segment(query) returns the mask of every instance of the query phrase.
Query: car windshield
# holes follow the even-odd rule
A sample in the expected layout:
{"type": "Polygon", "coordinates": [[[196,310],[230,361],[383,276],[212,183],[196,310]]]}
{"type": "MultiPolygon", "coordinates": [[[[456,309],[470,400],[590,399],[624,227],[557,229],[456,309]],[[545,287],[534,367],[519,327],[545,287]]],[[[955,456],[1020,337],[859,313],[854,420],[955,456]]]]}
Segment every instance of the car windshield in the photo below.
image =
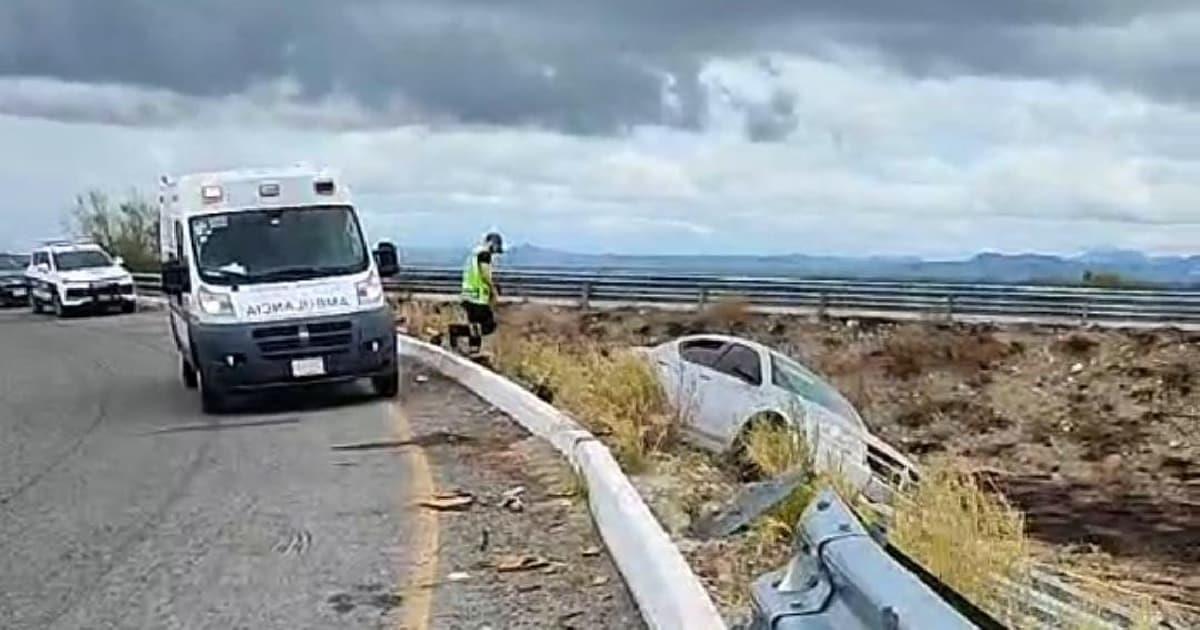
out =
{"type": "Polygon", "coordinates": [[[0,255],[0,272],[13,271],[19,271],[25,269],[25,259],[16,256],[6,255],[0,255]]]}
{"type": "Polygon", "coordinates": [[[77,251],[54,252],[55,268],[60,271],[68,271],[91,268],[112,266],[112,260],[103,252],[96,250],[81,250],[77,251]]]}
{"type": "Polygon", "coordinates": [[[370,263],[356,215],[349,206],[320,206],[314,207],[244,211],[192,218],[190,224],[199,275],[207,282],[218,284],[237,284],[306,279],[338,274],[356,273],[365,270],[370,263]]]}
{"type": "Polygon", "coordinates": [[[815,374],[800,364],[777,353],[771,353],[773,384],[799,396],[804,399],[818,405],[835,414],[854,421],[861,426],[863,422],[857,411],[838,391],[815,374]]]}

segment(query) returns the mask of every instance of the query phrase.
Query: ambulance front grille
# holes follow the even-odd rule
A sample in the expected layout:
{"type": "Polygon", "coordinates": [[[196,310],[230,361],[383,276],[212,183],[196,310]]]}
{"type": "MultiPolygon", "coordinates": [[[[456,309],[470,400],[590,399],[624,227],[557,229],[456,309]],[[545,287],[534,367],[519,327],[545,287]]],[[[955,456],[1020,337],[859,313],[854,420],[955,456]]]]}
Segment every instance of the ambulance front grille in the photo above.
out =
{"type": "Polygon", "coordinates": [[[262,356],[268,359],[286,359],[298,357],[335,355],[348,352],[353,343],[352,323],[348,321],[329,321],[298,325],[277,325],[260,327],[253,330],[252,335],[262,356]]]}

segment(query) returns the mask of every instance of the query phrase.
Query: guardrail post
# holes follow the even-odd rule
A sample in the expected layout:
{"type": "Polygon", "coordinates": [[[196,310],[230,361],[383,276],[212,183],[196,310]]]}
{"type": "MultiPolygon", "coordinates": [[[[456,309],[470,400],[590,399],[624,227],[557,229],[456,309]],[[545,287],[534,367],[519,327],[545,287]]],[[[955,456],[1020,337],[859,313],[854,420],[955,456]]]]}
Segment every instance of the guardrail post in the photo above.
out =
{"type": "Polygon", "coordinates": [[[954,317],[954,294],[950,294],[946,296],[945,303],[945,316],[948,321],[952,321],[954,317]]]}
{"type": "Polygon", "coordinates": [[[586,309],[589,307],[592,287],[590,282],[584,282],[581,287],[580,302],[580,309],[586,309]]]}
{"type": "Polygon", "coordinates": [[[708,301],[708,288],[704,286],[700,286],[698,289],[698,309],[703,309],[706,305],[708,301]]]}
{"type": "Polygon", "coordinates": [[[1082,326],[1086,326],[1088,324],[1090,313],[1090,300],[1085,297],[1081,306],[1081,318],[1080,322],[1082,326]]]}
{"type": "Polygon", "coordinates": [[[826,318],[828,306],[828,297],[825,291],[821,291],[818,295],[818,305],[816,314],[817,320],[822,320],[826,318]]]}

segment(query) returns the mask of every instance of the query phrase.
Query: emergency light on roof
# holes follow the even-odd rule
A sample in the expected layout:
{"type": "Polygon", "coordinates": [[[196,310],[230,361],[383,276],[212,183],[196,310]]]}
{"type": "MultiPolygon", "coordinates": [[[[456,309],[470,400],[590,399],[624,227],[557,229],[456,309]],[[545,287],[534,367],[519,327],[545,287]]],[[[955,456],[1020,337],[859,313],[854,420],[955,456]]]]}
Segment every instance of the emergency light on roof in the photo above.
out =
{"type": "Polygon", "coordinates": [[[334,182],[330,179],[319,179],[314,182],[314,189],[317,194],[322,195],[333,195],[335,188],[334,182]]]}
{"type": "Polygon", "coordinates": [[[201,187],[201,194],[202,198],[205,203],[215,203],[221,200],[223,192],[220,186],[214,185],[206,185],[201,187]]]}
{"type": "Polygon", "coordinates": [[[259,195],[262,197],[278,197],[280,193],[280,185],[277,183],[264,183],[259,185],[259,195]]]}

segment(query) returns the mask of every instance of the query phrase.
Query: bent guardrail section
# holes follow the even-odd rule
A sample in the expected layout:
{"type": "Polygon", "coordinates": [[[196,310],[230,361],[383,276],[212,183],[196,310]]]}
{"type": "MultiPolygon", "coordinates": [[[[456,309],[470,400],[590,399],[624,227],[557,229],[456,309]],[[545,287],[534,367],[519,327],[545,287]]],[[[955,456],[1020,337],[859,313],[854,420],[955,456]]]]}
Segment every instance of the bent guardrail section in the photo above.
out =
{"type": "Polygon", "coordinates": [[[888,555],[833,490],[826,489],[820,493],[805,511],[799,522],[797,551],[785,569],[764,575],[755,582],[752,591],[754,610],[753,630],[877,630],[938,628],[946,630],[1003,627],[975,609],[972,620],[888,555]]]}

